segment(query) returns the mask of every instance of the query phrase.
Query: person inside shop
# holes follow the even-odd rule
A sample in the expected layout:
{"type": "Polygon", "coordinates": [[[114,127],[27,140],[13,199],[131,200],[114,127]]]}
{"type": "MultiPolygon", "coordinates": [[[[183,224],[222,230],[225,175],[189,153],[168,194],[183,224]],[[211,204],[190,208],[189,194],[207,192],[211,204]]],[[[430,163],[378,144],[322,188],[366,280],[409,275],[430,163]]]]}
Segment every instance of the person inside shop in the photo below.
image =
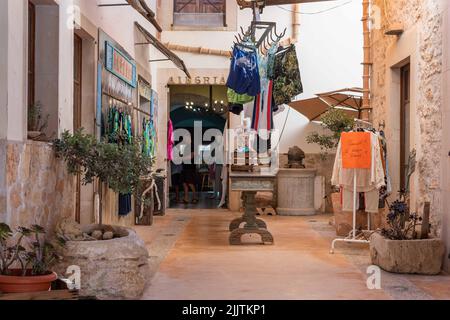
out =
{"type": "Polygon", "coordinates": [[[172,160],[171,165],[172,185],[175,191],[175,197],[176,195],[175,201],[176,203],[180,203],[182,202],[180,196],[180,186],[182,185],[182,181],[183,165],[181,164],[175,164],[172,160]]]}
{"type": "Polygon", "coordinates": [[[199,200],[196,188],[197,182],[197,169],[194,161],[195,157],[195,153],[193,151],[191,154],[190,161],[183,164],[183,176],[184,198],[183,202],[186,204],[190,204],[189,197],[189,190],[192,192],[193,196],[192,204],[198,204],[199,200]]]}

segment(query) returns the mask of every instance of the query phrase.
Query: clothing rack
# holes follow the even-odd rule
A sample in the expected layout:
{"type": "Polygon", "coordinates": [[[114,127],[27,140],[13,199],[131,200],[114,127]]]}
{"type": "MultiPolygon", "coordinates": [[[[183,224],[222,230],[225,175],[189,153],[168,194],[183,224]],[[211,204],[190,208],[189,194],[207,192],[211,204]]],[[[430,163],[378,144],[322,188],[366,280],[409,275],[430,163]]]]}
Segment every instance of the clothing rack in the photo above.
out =
{"type": "Polygon", "coordinates": [[[355,122],[354,129],[366,129],[370,130],[374,129],[373,126],[373,124],[367,121],[362,120],[360,119],[356,119],[354,120],[355,122]]]}
{"type": "Polygon", "coordinates": [[[282,33],[278,33],[277,26],[276,22],[252,21],[251,25],[245,33],[244,29],[241,26],[240,31],[235,37],[236,40],[233,45],[237,45],[251,49],[257,48],[261,54],[262,53],[266,52],[274,45],[282,40],[286,34],[287,30],[286,28],[282,33]],[[262,35],[258,35],[258,31],[262,31],[262,35]]]}
{"type": "Polygon", "coordinates": [[[266,0],[254,0],[250,2],[245,1],[245,7],[241,1],[237,3],[242,7],[240,8],[251,7],[253,11],[253,20],[246,33],[243,28],[240,28],[240,33],[235,38],[237,42],[234,42],[234,45],[239,45],[245,47],[249,47],[249,43],[255,46],[259,51],[261,53],[267,52],[271,47],[282,40],[286,34],[287,30],[286,27],[282,33],[278,33],[277,28],[277,24],[274,22],[269,22],[261,21],[260,15],[266,5],[266,0]],[[262,31],[262,35],[258,36],[258,31],[262,31]]]}
{"type": "MultiPolygon", "coordinates": [[[[358,169],[353,169],[353,226],[352,230],[347,237],[343,239],[339,238],[333,240],[330,253],[334,255],[336,243],[341,242],[347,243],[370,244],[369,240],[365,239],[364,234],[357,235],[357,206],[359,193],[357,191],[357,177],[356,170],[358,169]]],[[[354,130],[356,131],[360,129],[374,130],[372,123],[359,119],[355,119],[354,130]]],[[[372,214],[368,213],[368,228],[367,232],[371,230],[371,215],[372,214]]]]}

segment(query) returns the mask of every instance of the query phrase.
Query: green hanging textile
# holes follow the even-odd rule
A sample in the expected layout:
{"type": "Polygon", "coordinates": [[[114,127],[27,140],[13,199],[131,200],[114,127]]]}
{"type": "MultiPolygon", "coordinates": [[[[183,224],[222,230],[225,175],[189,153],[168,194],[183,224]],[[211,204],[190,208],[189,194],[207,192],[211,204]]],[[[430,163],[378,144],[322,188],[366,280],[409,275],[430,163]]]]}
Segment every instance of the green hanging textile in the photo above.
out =
{"type": "Polygon", "coordinates": [[[143,121],[143,154],[149,157],[151,156],[151,145],[150,126],[150,122],[145,119],[143,121]]]}
{"type": "Polygon", "coordinates": [[[242,104],[242,105],[253,101],[254,99],[255,98],[246,94],[240,94],[236,93],[233,89],[228,88],[227,97],[228,95],[228,102],[231,104],[242,104]]]}
{"type": "Polygon", "coordinates": [[[151,120],[149,126],[149,130],[151,138],[150,141],[150,151],[151,155],[153,158],[156,157],[156,131],[153,120],[151,120]]]}

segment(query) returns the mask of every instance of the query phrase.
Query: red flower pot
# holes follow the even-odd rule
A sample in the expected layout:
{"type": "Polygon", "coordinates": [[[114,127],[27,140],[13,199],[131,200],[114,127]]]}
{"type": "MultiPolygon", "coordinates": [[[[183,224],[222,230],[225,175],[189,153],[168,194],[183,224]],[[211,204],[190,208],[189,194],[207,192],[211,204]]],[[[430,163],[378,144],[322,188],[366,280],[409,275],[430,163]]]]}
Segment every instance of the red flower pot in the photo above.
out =
{"type": "Polygon", "coordinates": [[[0,292],[5,293],[19,293],[40,292],[49,291],[51,288],[51,284],[58,278],[56,273],[52,272],[47,275],[37,276],[20,276],[22,270],[13,270],[12,275],[10,276],[0,275],[0,292]]]}

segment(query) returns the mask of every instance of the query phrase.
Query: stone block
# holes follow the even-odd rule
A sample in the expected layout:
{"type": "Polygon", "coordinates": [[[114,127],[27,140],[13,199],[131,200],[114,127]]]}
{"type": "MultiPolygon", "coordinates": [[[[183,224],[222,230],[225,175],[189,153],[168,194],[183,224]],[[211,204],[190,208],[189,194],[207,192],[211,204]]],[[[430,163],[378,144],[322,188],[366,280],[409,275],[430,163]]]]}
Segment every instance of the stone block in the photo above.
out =
{"type": "Polygon", "coordinates": [[[413,240],[398,241],[387,239],[375,232],[371,237],[370,251],[372,263],[382,268],[383,270],[394,273],[409,274],[436,275],[440,273],[442,269],[445,247],[443,242],[439,239],[413,240]]]}
{"type": "MultiPolygon", "coordinates": [[[[64,249],[62,253],[63,261],[57,266],[56,271],[63,276],[69,266],[75,265],[81,267],[81,296],[112,300],[123,299],[140,299],[149,280],[150,272],[148,261],[149,255],[144,243],[133,230],[119,227],[113,227],[115,233],[123,237],[105,241],[69,241],[64,249]]],[[[93,225],[83,229],[84,232],[89,233],[100,228],[98,225],[93,225]]]]}

